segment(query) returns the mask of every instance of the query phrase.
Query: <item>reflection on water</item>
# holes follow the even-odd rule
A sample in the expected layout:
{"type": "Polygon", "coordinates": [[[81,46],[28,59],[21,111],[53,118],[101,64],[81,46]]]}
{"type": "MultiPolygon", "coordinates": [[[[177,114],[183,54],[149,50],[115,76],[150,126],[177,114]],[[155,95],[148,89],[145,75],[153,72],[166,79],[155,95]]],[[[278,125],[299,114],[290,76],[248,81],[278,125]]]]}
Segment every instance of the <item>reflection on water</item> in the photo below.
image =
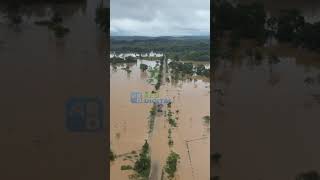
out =
{"type": "Polygon", "coordinates": [[[0,4],[0,39],[2,52],[0,55],[2,61],[17,62],[47,62],[54,63],[66,59],[67,61],[74,62],[84,61],[99,54],[105,53],[106,45],[106,34],[100,31],[94,20],[95,16],[95,11],[99,0],[92,0],[88,1],[82,1],[78,3],[61,3],[57,4],[51,3],[37,4],[18,6],[13,8],[6,4],[0,4]],[[63,20],[62,25],[70,29],[70,33],[63,38],[55,38],[54,33],[44,26],[38,26],[34,24],[37,21],[50,19],[55,13],[59,14],[63,20]],[[17,24],[13,25],[11,21],[17,17],[15,16],[21,16],[21,22],[17,24]],[[14,14],[14,17],[13,17],[9,14],[14,14]]]}
{"type": "Polygon", "coordinates": [[[281,56],[278,61],[273,61],[267,57],[258,62],[247,57],[244,57],[233,60],[221,60],[215,75],[215,106],[214,104],[215,121],[213,126],[214,138],[214,151],[220,153],[222,156],[219,164],[214,166],[215,174],[225,180],[244,179],[252,180],[263,179],[283,180],[284,179],[295,179],[296,175],[302,172],[313,170],[320,172],[320,154],[319,156],[320,145],[317,141],[318,134],[320,105],[316,97],[319,97],[320,91],[320,84],[316,81],[320,74],[319,63],[312,63],[306,58],[299,59],[294,56],[281,56]]]}
{"type": "Polygon", "coordinates": [[[0,139],[2,146],[0,154],[1,164],[1,179],[71,179],[84,180],[89,178],[96,179],[103,179],[106,172],[104,161],[106,154],[104,133],[97,133],[90,135],[74,134],[66,131],[64,106],[66,101],[71,97],[88,96],[106,96],[106,73],[104,69],[105,53],[107,46],[107,36],[97,26],[94,20],[96,7],[100,1],[96,0],[90,0],[79,3],[73,3],[25,5],[8,12],[4,3],[0,5],[0,73],[1,91],[0,95],[1,103],[1,118],[5,119],[0,128],[0,139]],[[70,29],[70,33],[62,38],[56,38],[53,32],[46,27],[34,25],[34,20],[43,20],[49,18],[54,10],[59,12],[63,18],[63,25],[70,29]]]}

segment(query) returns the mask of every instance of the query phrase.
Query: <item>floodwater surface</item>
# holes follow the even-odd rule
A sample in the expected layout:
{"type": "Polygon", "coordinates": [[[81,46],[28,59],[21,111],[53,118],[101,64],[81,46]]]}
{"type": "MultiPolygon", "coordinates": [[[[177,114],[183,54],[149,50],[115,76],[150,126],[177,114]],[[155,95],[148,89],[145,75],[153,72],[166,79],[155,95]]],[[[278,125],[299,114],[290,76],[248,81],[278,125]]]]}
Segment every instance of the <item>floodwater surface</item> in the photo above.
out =
{"type": "Polygon", "coordinates": [[[157,113],[153,130],[150,134],[149,132],[148,119],[152,104],[135,104],[130,102],[130,93],[134,91],[145,92],[154,90],[154,86],[146,82],[149,76],[147,71],[145,72],[141,71],[139,67],[141,63],[147,64],[151,67],[155,65],[155,61],[142,60],[138,60],[137,63],[126,64],[130,67],[130,73],[122,69],[120,65],[110,67],[110,78],[111,91],[110,95],[111,115],[110,133],[112,151],[119,156],[114,162],[111,162],[111,179],[119,179],[123,180],[128,179],[128,175],[135,173],[130,170],[120,170],[122,165],[133,165],[136,160],[127,157],[126,154],[135,155],[129,153],[134,150],[138,152],[147,139],[151,149],[151,172],[150,179],[155,180],[165,179],[165,175],[161,174],[164,167],[168,156],[171,150],[179,154],[181,159],[178,165],[178,169],[176,173],[175,179],[180,180],[204,180],[210,178],[210,140],[209,125],[204,122],[203,117],[209,115],[210,111],[210,95],[209,80],[200,80],[189,79],[183,80],[166,82],[165,80],[168,74],[164,73],[164,83],[160,88],[159,93],[161,98],[169,98],[173,101],[171,109],[174,112],[179,111],[174,115],[178,117],[177,123],[177,127],[172,129],[172,138],[174,143],[171,149],[168,145],[168,129],[170,126],[167,120],[163,113],[157,113]]]}
{"type": "MultiPolygon", "coordinates": [[[[254,47],[262,50],[263,60],[257,60],[253,57],[248,57],[245,52],[247,47],[240,48],[240,55],[231,58],[219,59],[219,64],[215,72],[214,89],[214,102],[213,151],[220,154],[221,158],[213,164],[213,174],[224,180],[244,179],[249,180],[269,179],[276,180],[294,180],[298,174],[311,171],[320,172],[320,158],[319,154],[320,146],[318,141],[319,134],[317,129],[320,125],[319,117],[320,107],[320,54],[301,48],[294,48],[290,44],[280,43],[266,47],[254,47]]],[[[283,9],[298,8],[309,22],[320,21],[319,1],[311,0],[280,0],[276,1],[261,0],[267,11],[275,15],[283,9]]],[[[253,2],[253,0],[235,0],[241,3],[253,2]]]]}
{"type": "Polygon", "coordinates": [[[214,174],[224,180],[245,179],[249,180],[266,179],[281,180],[285,179],[292,180],[300,173],[313,170],[320,171],[320,145],[318,141],[319,133],[318,129],[320,125],[319,119],[320,105],[320,68],[319,55],[313,55],[309,52],[305,52],[297,49],[291,49],[291,53],[283,49],[278,50],[279,63],[271,63],[269,58],[265,57],[260,61],[256,61],[249,57],[243,56],[233,60],[227,59],[221,60],[215,74],[215,97],[213,130],[214,134],[214,151],[222,155],[218,163],[214,164],[214,174]]]}
{"type": "Polygon", "coordinates": [[[65,104],[70,97],[89,96],[105,96],[106,90],[106,74],[104,66],[107,43],[106,34],[99,29],[94,20],[95,16],[95,10],[98,5],[99,0],[89,0],[78,3],[42,4],[23,5],[20,10],[12,13],[22,15],[22,22],[18,24],[12,24],[7,17],[8,13],[6,4],[0,4],[0,47],[1,117],[2,121],[0,133],[1,143],[0,157],[2,162],[0,167],[2,171],[0,179],[76,179],[80,180],[97,179],[104,179],[107,171],[103,160],[106,156],[105,141],[104,143],[105,133],[76,133],[67,131],[65,125],[65,104]],[[63,25],[70,29],[70,33],[62,38],[55,37],[54,33],[46,27],[34,25],[36,20],[46,20],[52,16],[53,12],[59,12],[63,19],[63,25]]]}

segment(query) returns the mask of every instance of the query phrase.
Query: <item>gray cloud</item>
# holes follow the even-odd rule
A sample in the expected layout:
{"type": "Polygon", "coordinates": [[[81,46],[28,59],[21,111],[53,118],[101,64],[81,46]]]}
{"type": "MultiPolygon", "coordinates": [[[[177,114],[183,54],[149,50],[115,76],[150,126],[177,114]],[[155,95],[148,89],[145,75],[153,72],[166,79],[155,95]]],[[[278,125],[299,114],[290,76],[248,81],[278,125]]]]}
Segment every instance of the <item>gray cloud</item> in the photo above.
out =
{"type": "Polygon", "coordinates": [[[183,35],[208,35],[210,31],[210,0],[110,0],[111,22],[111,35],[126,35],[149,36],[183,35]]]}

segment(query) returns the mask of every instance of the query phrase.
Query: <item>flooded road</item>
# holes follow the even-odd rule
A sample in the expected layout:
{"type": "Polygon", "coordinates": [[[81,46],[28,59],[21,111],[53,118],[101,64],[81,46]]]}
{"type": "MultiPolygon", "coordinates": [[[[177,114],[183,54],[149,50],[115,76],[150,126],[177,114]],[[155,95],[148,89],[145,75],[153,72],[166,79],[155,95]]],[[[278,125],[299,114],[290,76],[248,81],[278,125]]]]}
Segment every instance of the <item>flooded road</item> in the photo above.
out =
{"type": "Polygon", "coordinates": [[[72,96],[105,96],[106,88],[106,73],[104,69],[105,54],[107,46],[106,34],[99,29],[94,21],[96,8],[99,0],[91,0],[78,3],[42,4],[25,5],[18,10],[13,11],[14,15],[20,14],[23,20],[18,24],[12,24],[11,20],[7,18],[7,4],[0,4],[0,71],[1,91],[0,95],[1,101],[1,119],[5,119],[1,125],[1,144],[0,157],[2,161],[0,168],[3,172],[0,179],[76,179],[80,180],[97,179],[104,179],[106,172],[105,164],[101,159],[106,159],[104,133],[81,134],[67,131],[65,125],[65,103],[72,96]],[[46,27],[34,25],[35,20],[44,20],[50,18],[53,12],[59,12],[63,19],[63,25],[69,28],[71,32],[62,38],[57,38],[52,31],[46,27]]]}
{"type": "Polygon", "coordinates": [[[221,60],[216,72],[215,88],[214,121],[213,128],[214,136],[214,151],[222,156],[219,162],[214,164],[214,174],[224,180],[244,179],[251,180],[263,179],[284,180],[294,180],[299,173],[313,170],[320,171],[320,158],[319,154],[320,144],[317,137],[319,136],[318,129],[320,125],[319,119],[320,105],[319,101],[320,89],[320,68],[319,55],[298,49],[274,47],[273,51],[278,55],[279,63],[270,63],[270,59],[266,55],[260,62],[246,56],[238,57],[232,60],[228,59],[221,60]]]}
{"type": "MultiPolygon", "coordinates": [[[[164,112],[156,114],[153,130],[149,133],[148,117],[152,104],[135,104],[130,102],[130,93],[134,91],[145,92],[154,90],[154,86],[148,82],[149,72],[139,70],[140,62],[151,66],[155,66],[155,61],[142,60],[137,62],[128,64],[131,71],[130,73],[121,68],[127,65],[110,66],[111,71],[110,80],[111,90],[110,97],[111,111],[110,138],[112,151],[117,155],[129,153],[129,156],[122,156],[111,163],[111,179],[129,179],[128,176],[134,173],[132,170],[121,170],[122,165],[133,165],[138,154],[129,152],[140,150],[145,140],[148,140],[151,150],[151,174],[149,179],[155,180],[166,179],[166,175],[163,174],[163,169],[166,163],[166,160],[171,150],[180,155],[180,160],[176,174],[174,179],[181,180],[200,180],[209,179],[210,175],[210,162],[209,153],[210,142],[209,125],[204,123],[203,117],[209,115],[210,111],[210,105],[209,80],[201,80],[187,79],[174,81],[165,72],[163,78],[165,83],[160,87],[159,93],[162,98],[169,98],[173,100],[171,108],[172,112],[176,112],[175,115],[178,119],[176,128],[171,128],[172,132],[173,147],[169,147],[168,142],[168,129],[171,127],[164,112]],[[169,78],[170,82],[165,81],[169,78]]],[[[165,107],[163,111],[169,111],[165,107]]]]}
{"type": "Polygon", "coordinates": [[[159,178],[160,177],[161,177],[161,170],[160,165],[158,161],[153,161],[151,167],[150,178],[148,179],[153,180],[158,180],[159,178]],[[160,174],[160,176],[158,175],[160,174]]]}

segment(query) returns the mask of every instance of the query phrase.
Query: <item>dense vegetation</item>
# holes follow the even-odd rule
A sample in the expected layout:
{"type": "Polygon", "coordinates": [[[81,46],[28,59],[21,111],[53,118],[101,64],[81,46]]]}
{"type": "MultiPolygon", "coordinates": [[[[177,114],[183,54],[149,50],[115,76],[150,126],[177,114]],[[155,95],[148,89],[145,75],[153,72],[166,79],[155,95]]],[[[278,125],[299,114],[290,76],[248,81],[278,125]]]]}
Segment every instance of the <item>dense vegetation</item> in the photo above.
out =
{"type": "Polygon", "coordinates": [[[184,76],[185,75],[191,75],[195,74],[200,76],[209,77],[210,75],[210,69],[206,69],[204,65],[202,64],[196,66],[191,63],[186,63],[179,61],[173,61],[168,64],[171,69],[171,71],[175,76],[180,74],[184,76]]]}
{"type": "Polygon", "coordinates": [[[154,85],[158,83],[158,74],[160,73],[159,70],[159,65],[156,65],[156,66],[152,68],[153,67],[148,68],[148,72],[150,73],[150,78],[148,80],[149,83],[154,84],[154,85]]]}
{"type": "Polygon", "coordinates": [[[110,58],[110,62],[113,64],[122,63],[133,63],[137,62],[137,59],[131,56],[129,56],[124,58],[118,57],[114,57],[110,58]]]}
{"type": "Polygon", "coordinates": [[[168,110],[167,119],[169,123],[171,126],[172,127],[177,127],[176,118],[173,117],[173,113],[169,108],[168,110]]]}
{"type": "Polygon", "coordinates": [[[126,53],[130,52],[139,53],[148,53],[152,51],[164,53],[168,55],[168,58],[176,58],[182,60],[210,61],[210,55],[209,53],[210,49],[210,42],[208,36],[200,37],[158,37],[154,38],[146,37],[111,37],[111,51],[119,53],[126,53]]]}
{"type": "Polygon", "coordinates": [[[186,74],[190,74],[192,75],[194,73],[193,68],[193,64],[191,63],[185,63],[178,61],[173,61],[168,64],[169,66],[170,68],[171,66],[172,72],[176,73],[174,72],[180,72],[186,74]]]}
{"type": "Polygon", "coordinates": [[[165,55],[160,61],[159,73],[157,79],[157,84],[156,82],[155,89],[158,90],[159,90],[160,86],[161,86],[163,73],[163,67],[165,55]]]}
{"type": "MultiPolygon", "coordinates": [[[[229,45],[233,47],[238,47],[240,44],[240,38],[246,38],[253,39],[262,44],[270,37],[275,37],[281,42],[288,42],[300,47],[302,47],[314,50],[319,50],[320,46],[320,22],[313,23],[308,23],[298,10],[294,9],[286,10],[282,10],[279,16],[267,16],[266,11],[263,4],[259,2],[248,4],[241,4],[233,5],[225,0],[219,0],[221,1],[214,0],[214,24],[215,30],[213,35],[218,42],[220,38],[223,38],[225,34],[229,34],[230,39],[229,45]]],[[[219,50],[218,46],[215,55],[219,54],[219,50]]]]}
{"type": "Polygon", "coordinates": [[[170,127],[168,130],[168,143],[169,147],[172,147],[174,143],[172,137],[172,131],[170,127]]]}
{"type": "Polygon", "coordinates": [[[114,161],[116,158],[116,156],[110,148],[109,155],[109,157],[110,161],[114,161]]]}
{"type": "Polygon", "coordinates": [[[147,141],[145,141],[145,143],[142,148],[140,155],[139,153],[139,158],[135,163],[133,168],[137,173],[140,177],[144,178],[148,178],[149,176],[151,165],[150,150],[149,145],[147,141]]]}
{"type": "Polygon", "coordinates": [[[155,121],[156,113],[156,104],[153,104],[149,113],[150,113],[148,119],[149,117],[148,125],[149,123],[149,132],[150,134],[153,130],[155,121]]]}
{"type": "Polygon", "coordinates": [[[145,142],[143,146],[142,147],[141,151],[138,156],[136,151],[131,151],[131,155],[126,155],[126,157],[122,160],[129,160],[135,164],[131,165],[123,165],[119,168],[122,170],[133,170],[134,172],[134,174],[129,175],[129,179],[146,180],[148,179],[150,173],[151,163],[150,152],[150,148],[148,143],[146,139],[145,142]]]}
{"type": "Polygon", "coordinates": [[[144,71],[148,69],[148,65],[144,64],[140,64],[140,68],[143,72],[144,71]]]}
{"type": "Polygon", "coordinates": [[[165,171],[168,175],[168,179],[172,179],[175,175],[175,173],[177,169],[177,165],[180,158],[179,154],[176,153],[172,151],[171,152],[168,157],[166,161],[165,171]]]}

